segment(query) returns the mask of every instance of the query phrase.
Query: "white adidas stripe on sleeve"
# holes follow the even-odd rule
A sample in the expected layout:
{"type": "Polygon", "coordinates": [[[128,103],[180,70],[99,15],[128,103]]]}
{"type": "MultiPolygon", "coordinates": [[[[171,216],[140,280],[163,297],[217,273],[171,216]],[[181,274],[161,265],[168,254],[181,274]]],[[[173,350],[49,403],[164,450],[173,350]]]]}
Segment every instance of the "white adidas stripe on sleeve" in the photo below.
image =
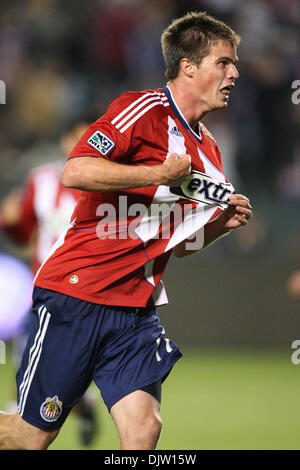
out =
{"type": "Polygon", "coordinates": [[[144,100],[128,114],[123,118],[124,119],[114,126],[118,129],[135,114],[142,108],[147,104],[152,101],[155,101],[159,103],[157,104],[161,104],[159,97],[155,96],[156,97],[147,98],[149,99],[144,100]]]}
{"type": "Polygon", "coordinates": [[[148,111],[153,107],[157,105],[169,106],[167,98],[162,92],[155,92],[151,93],[146,93],[140,97],[128,106],[110,122],[122,133],[130,127],[135,122],[148,111]],[[153,102],[150,106],[145,106],[151,102],[153,102]],[[138,113],[141,109],[142,111],[138,113]]]}
{"type": "MultiPolygon", "coordinates": [[[[125,132],[129,127],[133,124],[143,115],[148,111],[155,106],[159,105],[163,105],[162,104],[159,100],[159,102],[155,101],[154,103],[145,108],[137,115],[123,127],[120,130],[121,133],[125,132]]],[[[167,106],[168,104],[164,105],[167,106]]]]}

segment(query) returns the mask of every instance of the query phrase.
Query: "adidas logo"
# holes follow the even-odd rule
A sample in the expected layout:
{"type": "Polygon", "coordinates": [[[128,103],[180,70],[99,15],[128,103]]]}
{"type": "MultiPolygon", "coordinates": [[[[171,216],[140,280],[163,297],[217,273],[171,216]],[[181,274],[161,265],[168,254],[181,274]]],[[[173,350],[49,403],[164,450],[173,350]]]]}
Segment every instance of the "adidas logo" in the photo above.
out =
{"type": "Polygon", "coordinates": [[[175,126],[171,129],[170,133],[179,137],[183,137],[181,133],[178,129],[177,126],[175,126]]]}

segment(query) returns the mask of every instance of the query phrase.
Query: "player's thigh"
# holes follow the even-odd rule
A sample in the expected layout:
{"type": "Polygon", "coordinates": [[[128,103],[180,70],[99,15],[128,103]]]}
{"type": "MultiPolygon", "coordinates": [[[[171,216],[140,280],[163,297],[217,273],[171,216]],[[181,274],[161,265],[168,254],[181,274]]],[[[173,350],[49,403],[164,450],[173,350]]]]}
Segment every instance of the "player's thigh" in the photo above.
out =
{"type": "Polygon", "coordinates": [[[176,344],[166,338],[164,328],[160,325],[156,310],[151,308],[143,309],[134,307],[130,313],[121,308],[113,307],[108,312],[107,321],[109,318],[109,334],[103,343],[96,361],[93,378],[100,391],[106,405],[109,410],[124,397],[151,384],[163,383],[176,362],[182,355],[176,344]]]}
{"type": "Polygon", "coordinates": [[[60,430],[50,431],[46,431],[39,428],[27,422],[17,414],[13,415],[6,415],[5,417],[7,421],[8,426],[11,445],[14,449],[35,450],[46,450],[56,437],[60,430]]]}
{"type": "MultiPolygon", "coordinates": [[[[32,320],[30,333],[17,376],[18,396],[18,413],[26,422],[45,431],[54,431],[61,428],[70,411],[83,394],[90,383],[92,378],[92,373],[89,369],[89,354],[87,342],[88,333],[84,327],[87,322],[76,318],[71,321],[60,321],[52,317],[45,305],[38,307],[38,313],[32,313],[32,320]]],[[[71,311],[68,307],[67,311],[71,311]]]]}

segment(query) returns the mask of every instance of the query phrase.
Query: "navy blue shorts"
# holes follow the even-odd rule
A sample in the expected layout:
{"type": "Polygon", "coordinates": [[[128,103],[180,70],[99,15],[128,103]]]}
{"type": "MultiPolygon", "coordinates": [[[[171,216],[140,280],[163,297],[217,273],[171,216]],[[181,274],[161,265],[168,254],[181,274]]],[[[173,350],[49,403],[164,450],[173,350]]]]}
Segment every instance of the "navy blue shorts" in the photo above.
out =
{"type": "Polygon", "coordinates": [[[165,337],[165,333],[154,308],[112,307],[87,302],[52,291],[35,287],[33,297],[30,333],[17,376],[18,396],[18,412],[28,423],[45,430],[54,430],[60,428],[74,405],[77,403],[93,380],[100,390],[108,410],[123,397],[134,391],[158,381],[165,379],[175,363],[182,355],[177,346],[170,340],[165,337]]]}

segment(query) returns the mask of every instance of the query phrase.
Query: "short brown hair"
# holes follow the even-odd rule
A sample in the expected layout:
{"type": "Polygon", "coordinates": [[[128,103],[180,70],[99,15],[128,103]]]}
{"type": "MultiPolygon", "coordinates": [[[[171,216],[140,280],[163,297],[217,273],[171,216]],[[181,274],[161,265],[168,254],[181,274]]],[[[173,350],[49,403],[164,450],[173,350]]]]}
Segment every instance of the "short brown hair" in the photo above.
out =
{"type": "Polygon", "coordinates": [[[221,40],[229,42],[236,48],[240,42],[240,36],[234,32],[231,28],[222,21],[218,20],[204,12],[191,12],[180,18],[173,20],[171,24],[166,28],[162,34],[161,39],[162,50],[166,66],[166,77],[170,80],[176,78],[178,74],[180,62],[182,58],[187,58],[194,62],[196,65],[200,65],[202,59],[208,54],[212,41],[221,40]]]}

